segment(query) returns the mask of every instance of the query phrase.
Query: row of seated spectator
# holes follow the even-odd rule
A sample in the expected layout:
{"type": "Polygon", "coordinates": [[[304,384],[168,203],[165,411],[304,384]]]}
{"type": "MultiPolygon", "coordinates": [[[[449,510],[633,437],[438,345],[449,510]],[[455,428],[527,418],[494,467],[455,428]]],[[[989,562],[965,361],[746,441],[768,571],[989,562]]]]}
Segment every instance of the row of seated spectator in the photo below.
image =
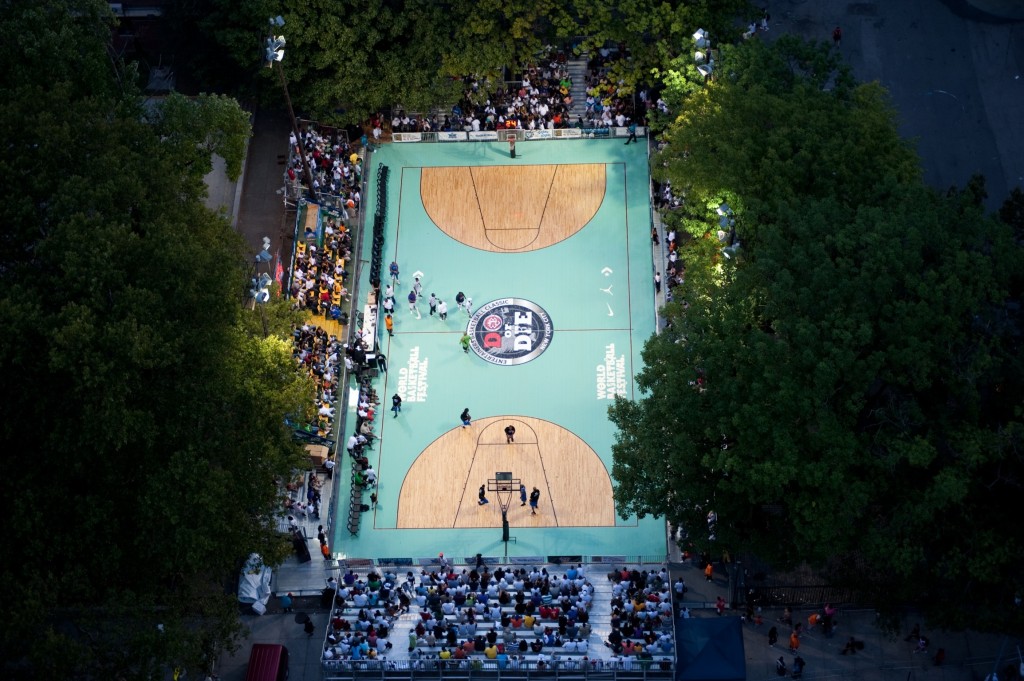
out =
{"type": "Polygon", "coordinates": [[[645,571],[621,569],[608,575],[614,584],[611,602],[612,613],[610,619],[611,631],[605,643],[616,655],[628,656],[635,655],[667,655],[672,653],[673,647],[672,624],[673,606],[668,573],[666,569],[645,571]]]}
{"type": "Polygon", "coordinates": [[[338,203],[346,219],[353,216],[361,200],[360,191],[362,165],[358,152],[348,141],[346,136],[333,129],[325,128],[321,131],[312,125],[308,125],[297,137],[294,132],[290,133],[289,140],[291,151],[287,175],[292,183],[303,181],[303,169],[300,154],[304,154],[313,176],[313,191],[317,194],[328,194],[338,197],[338,203]]]}
{"type": "Polygon", "coordinates": [[[342,315],[342,301],[347,299],[349,294],[344,284],[349,274],[344,265],[351,257],[352,242],[350,233],[336,216],[328,216],[324,223],[324,240],[321,249],[316,246],[317,235],[308,231],[296,244],[295,262],[292,273],[290,295],[294,301],[293,309],[307,310],[313,313],[337,319],[342,315]]]}
{"type": "Polygon", "coordinates": [[[340,344],[335,336],[329,334],[321,327],[307,323],[300,325],[294,325],[292,331],[293,346],[292,355],[300,372],[312,378],[316,387],[315,415],[312,420],[298,425],[308,432],[314,432],[321,437],[329,437],[332,432],[335,415],[339,377],[341,367],[340,352],[340,344]]]}
{"type": "Polygon", "coordinates": [[[633,90],[621,91],[621,84],[610,75],[610,69],[615,61],[629,56],[619,48],[601,48],[588,63],[586,86],[587,95],[584,114],[585,127],[594,128],[618,126],[625,127],[631,123],[644,124],[646,110],[635,111],[633,103],[633,90]]]}
{"type": "MultiPolygon", "coordinates": [[[[570,113],[573,107],[572,82],[566,67],[566,56],[564,52],[551,51],[536,63],[526,68],[517,82],[492,88],[490,82],[481,82],[474,78],[466,78],[464,94],[461,100],[454,105],[450,114],[442,117],[436,114],[425,116],[396,111],[391,121],[391,132],[472,131],[506,129],[549,129],[570,127],[573,123],[570,113]]],[[[381,115],[371,116],[370,125],[376,139],[380,138],[381,115]]]]}
{"type": "Polygon", "coordinates": [[[593,587],[584,576],[582,566],[572,567],[561,576],[549,574],[546,569],[520,568],[508,570],[498,566],[492,574],[485,565],[477,569],[456,572],[450,569],[436,572],[421,571],[418,581],[409,572],[406,582],[416,604],[421,607],[421,620],[410,634],[409,649],[411,654],[430,658],[460,660],[478,654],[491,661],[509,653],[538,655],[550,650],[563,655],[588,653],[591,630],[588,611],[593,597],[593,587]]]}
{"type": "Polygon", "coordinates": [[[323,661],[355,661],[381,659],[393,648],[393,643],[387,640],[399,615],[408,610],[409,604],[408,596],[394,586],[396,578],[393,574],[371,571],[362,579],[350,569],[345,572],[340,582],[331,577],[328,581],[324,594],[333,609],[324,646],[323,661]]]}

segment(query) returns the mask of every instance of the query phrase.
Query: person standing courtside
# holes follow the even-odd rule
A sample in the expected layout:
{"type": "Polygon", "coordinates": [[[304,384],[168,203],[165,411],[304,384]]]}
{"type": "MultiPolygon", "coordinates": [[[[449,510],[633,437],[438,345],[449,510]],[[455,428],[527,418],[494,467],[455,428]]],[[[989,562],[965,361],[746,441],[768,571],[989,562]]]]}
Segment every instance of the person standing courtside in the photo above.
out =
{"type": "Polygon", "coordinates": [[[538,488],[534,487],[531,492],[529,497],[529,501],[531,509],[531,515],[536,515],[540,496],[540,492],[538,488]]]}

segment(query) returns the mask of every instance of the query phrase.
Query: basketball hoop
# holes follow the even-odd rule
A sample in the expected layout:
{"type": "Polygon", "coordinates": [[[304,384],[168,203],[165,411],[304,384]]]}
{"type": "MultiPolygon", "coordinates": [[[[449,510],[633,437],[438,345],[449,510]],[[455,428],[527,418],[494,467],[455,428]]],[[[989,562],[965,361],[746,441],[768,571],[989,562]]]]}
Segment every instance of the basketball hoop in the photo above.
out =
{"type": "Polygon", "coordinates": [[[516,540],[509,537],[509,527],[507,515],[514,492],[518,490],[521,483],[521,479],[515,479],[511,472],[496,472],[494,478],[487,481],[488,491],[496,492],[502,515],[502,540],[505,545],[505,557],[508,557],[508,542],[516,540]]]}

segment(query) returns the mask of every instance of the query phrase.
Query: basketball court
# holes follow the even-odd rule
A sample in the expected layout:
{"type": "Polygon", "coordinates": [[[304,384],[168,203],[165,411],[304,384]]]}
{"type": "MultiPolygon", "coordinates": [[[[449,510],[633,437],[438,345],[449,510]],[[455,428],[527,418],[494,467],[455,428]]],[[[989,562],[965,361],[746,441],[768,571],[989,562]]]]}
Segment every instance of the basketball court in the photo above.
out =
{"type": "MultiPolygon", "coordinates": [[[[379,439],[367,454],[379,476],[377,509],[363,514],[358,537],[347,532],[349,462],[342,449],[340,517],[331,547],[347,558],[423,558],[443,553],[456,556],[503,556],[501,500],[508,504],[509,557],[665,555],[666,543],[662,519],[619,518],[614,511],[611,449],[615,433],[606,411],[616,393],[632,399],[643,343],[655,330],[646,145],[624,145],[620,139],[527,141],[517,145],[517,159],[511,159],[504,142],[480,142],[389,144],[373,153],[369,169],[373,178],[380,163],[390,167],[383,270],[394,259],[402,270],[396,290],[394,338],[382,331],[379,342],[389,369],[376,380],[380,403],[375,429],[379,439]],[[521,482],[525,493],[540,491],[536,515],[521,499],[519,485],[496,485],[507,476],[521,482]],[[449,305],[447,321],[429,314],[427,299],[432,292],[449,305]],[[407,297],[416,275],[424,286],[417,314],[410,312],[407,297]],[[472,315],[458,308],[455,299],[459,291],[473,300],[472,315]],[[398,393],[403,399],[401,416],[391,417],[391,395],[398,393]],[[469,409],[473,424],[463,428],[460,413],[469,409]],[[472,338],[468,353],[459,343],[465,332],[472,338]],[[485,486],[488,503],[478,501],[479,486],[485,486]],[[505,428],[515,427],[514,442],[508,442],[505,428]]],[[[372,184],[365,205],[374,206],[380,188],[372,184]]],[[[361,259],[369,261],[371,246],[366,238],[361,259]]],[[[360,281],[363,300],[370,285],[360,281]]]]}

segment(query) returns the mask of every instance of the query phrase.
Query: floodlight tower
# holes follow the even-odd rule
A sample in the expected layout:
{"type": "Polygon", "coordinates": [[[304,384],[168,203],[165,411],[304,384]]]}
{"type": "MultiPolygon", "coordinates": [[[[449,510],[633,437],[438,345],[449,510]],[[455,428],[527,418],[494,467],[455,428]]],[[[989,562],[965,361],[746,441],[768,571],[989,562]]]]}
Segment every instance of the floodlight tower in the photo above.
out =
{"type": "Polygon", "coordinates": [[[284,35],[274,35],[275,31],[283,27],[285,20],[279,15],[269,20],[272,35],[267,38],[264,56],[265,65],[269,68],[273,67],[274,63],[278,63],[278,71],[290,118],[293,133],[299,146],[299,153],[309,195],[315,197],[314,190],[314,179],[306,157],[305,151],[302,147],[300,135],[283,68],[284,49],[286,42],[284,35]]]}

